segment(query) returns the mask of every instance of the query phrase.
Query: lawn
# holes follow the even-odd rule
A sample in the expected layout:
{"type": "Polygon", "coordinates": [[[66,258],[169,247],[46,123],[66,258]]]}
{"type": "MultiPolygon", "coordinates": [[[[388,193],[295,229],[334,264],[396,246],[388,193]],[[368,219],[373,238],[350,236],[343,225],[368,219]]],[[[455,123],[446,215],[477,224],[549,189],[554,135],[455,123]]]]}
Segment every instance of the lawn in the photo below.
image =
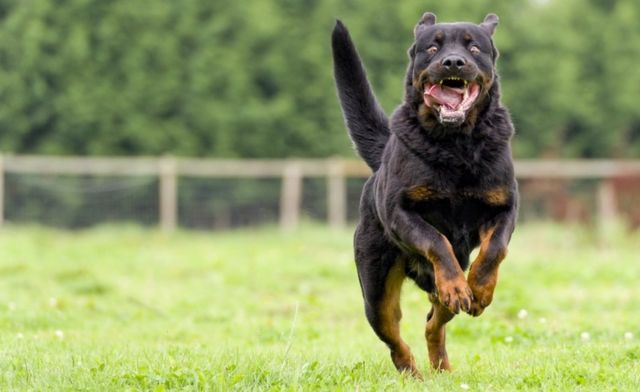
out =
{"type": "Polygon", "coordinates": [[[498,391],[513,390],[590,391],[637,390],[640,383],[640,235],[614,231],[601,238],[580,227],[529,224],[518,227],[502,270],[494,302],[479,319],[460,315],[448,325],[448,349],[454,372],[438,375],[428,371],[423,332],[428,300],[411,282],[403,288],[403,335],[411,346],[426,377],[423,383],[395,373],[386,348],[374,335],[365,319],[351,251],[351,230],[338,231],[310,224],[290,234],[267,228],[226,233],[179,232],[171,235],[131,226],[114,226],[71,232],[33,227],[7,227],[0,232],[0,390],[327,390],[362,391],[395,390],[498,391]]]}

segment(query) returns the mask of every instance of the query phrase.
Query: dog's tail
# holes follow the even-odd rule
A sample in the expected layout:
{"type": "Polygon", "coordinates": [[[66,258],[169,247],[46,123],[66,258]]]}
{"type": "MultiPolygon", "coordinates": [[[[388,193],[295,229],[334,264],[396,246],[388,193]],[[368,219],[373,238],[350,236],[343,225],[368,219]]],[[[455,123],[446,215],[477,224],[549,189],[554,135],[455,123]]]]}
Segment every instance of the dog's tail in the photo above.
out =
{"type": "Polygon", "coordinates": [[[367,79],[366,72],[347,29],[342,22],[338,20],[332,34],[332,44],[335,79],[343,113],[350,136],[358,153],[371,168],[375,171],[379,168],[384,147],[389,138],[390,134],[388,119],[384,111],[378,102],[367,79]]]}

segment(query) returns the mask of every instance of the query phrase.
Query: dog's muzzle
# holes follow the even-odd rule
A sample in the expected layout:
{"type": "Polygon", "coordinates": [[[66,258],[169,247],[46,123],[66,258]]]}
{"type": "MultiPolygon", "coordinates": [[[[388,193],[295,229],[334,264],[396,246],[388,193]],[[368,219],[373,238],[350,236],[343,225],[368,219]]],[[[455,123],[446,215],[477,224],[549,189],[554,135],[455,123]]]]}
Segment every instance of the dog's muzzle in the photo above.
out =
{"type": "Polygon", "coordinates": [[[465,122],[467,113],[475,103],[479,95],[480,87],[478,83],[474,81],[468,81],[459,77],[450,77],[434,82],[428,82],[424,85],[423,96],[424,104],[428,107],[432,108],[438,113],[439,121],[442,125],[458,126],[465,122]]]}

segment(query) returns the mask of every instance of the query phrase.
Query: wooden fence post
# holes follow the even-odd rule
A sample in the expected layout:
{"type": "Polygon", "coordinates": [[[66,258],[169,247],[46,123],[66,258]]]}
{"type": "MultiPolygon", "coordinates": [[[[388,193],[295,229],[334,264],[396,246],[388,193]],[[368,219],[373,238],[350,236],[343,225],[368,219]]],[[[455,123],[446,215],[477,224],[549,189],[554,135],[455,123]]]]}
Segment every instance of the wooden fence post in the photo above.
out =
{"type": "Polygon", "coordinates": [[[0,154],[0,227],[3,226],[4,222],[4,198],[5,194],[4,189],[4,179],[5,175],[4,166],[4,162],[2,154],[0,154]]]}
{"type": "Polygon", "coordinates": [[[613,183],[610,180],[604,179],[599,184],[597,196],[599,224],[603,226],[616,220],[617,216],[616,195],[613,183]]]}
{"type": "Polygon", "coordinates": [[[164,156],[159,161],[159,212],[160,226],[163,231],[168,232],[174,231],[177,225],[177,178],[177,166],[176,159],[171,156],[164,156]]]}
{"type": "Polygon", "coordinates": [[[302,194],[302,171],[299,165],[294,162],[285,166],[282,176],[282,183],[280,203],[280,227],[284,230],[291,230],[296,228],[299,222],[302,194]]]}
{"type": "Polygon", "coordinates": [[[328,162],[327,191],[327,197],[328,219],[330,227],[339,228],[346,226],[346,201],[347,197],[346,192],[346,181],[343,161],[338,159],[333,159],[328,162]]]}

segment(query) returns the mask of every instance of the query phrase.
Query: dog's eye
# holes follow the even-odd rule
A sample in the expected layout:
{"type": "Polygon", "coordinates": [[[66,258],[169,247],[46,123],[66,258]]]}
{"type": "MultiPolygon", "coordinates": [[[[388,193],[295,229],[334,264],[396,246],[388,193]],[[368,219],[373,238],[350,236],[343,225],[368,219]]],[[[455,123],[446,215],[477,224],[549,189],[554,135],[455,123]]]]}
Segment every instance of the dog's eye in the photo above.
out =
{"type": "Polygon", "coordinates": [[[469,49],[472,54],[475,55],[479,54],[481,52],[479,48],[475,45],[472,45],[469,49]]]}
{"type": "Polygon", "coordinates": [[[433,45],[427,49],[427,53],[431,55],[435,54],[439,49],[437,46],[433,45]]]}

